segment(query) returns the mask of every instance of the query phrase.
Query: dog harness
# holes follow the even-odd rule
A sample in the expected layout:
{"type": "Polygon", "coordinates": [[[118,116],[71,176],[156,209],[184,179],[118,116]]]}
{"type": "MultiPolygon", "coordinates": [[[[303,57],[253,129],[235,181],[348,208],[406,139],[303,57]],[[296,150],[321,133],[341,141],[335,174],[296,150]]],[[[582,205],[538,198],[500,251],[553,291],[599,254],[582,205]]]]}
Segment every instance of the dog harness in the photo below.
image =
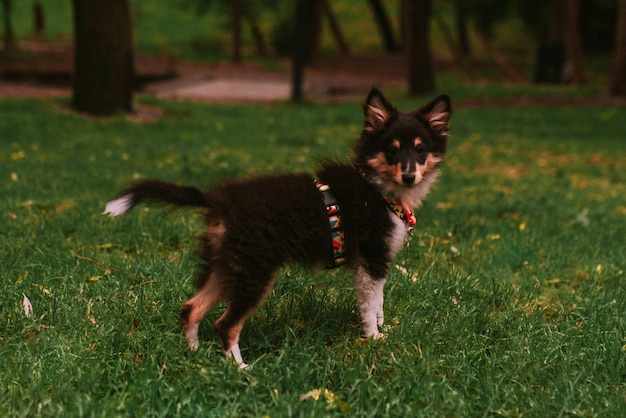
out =
{"type": "Polygon", "coordinates": [[[409,231],[416,225],[416,218],[408,205],[404,204],[399,200],[393,198],[387,195],[385,198],[391,209],[408,227],[409,231]]]}
{"type": "Polygon", "coordinates": [[[315,185],[322,195],[322,199],[327,211],[331,233],[333,253],[333,263],[327,266],[329,268],[339,267],[345,263],[344,233],[341,227],[340,218],[340,209],[337,201],[333,194],[330,191],[330,187],[322,182],[315,180],[315,185]]]}
{"type": "MultiPolygon", "coordinates": [[[[322,195],[322,200],[326,208],[331,232],[333,252],[333,263],[327,266],[329,269],[341,266],[346,263],[344,241],[344,233],[341,226],[340,213],[340,208],[336,199],[330,190],[329,186],[315,179],[315,185],[322,195]]],[[[416,218],[411,209],[400,201],[389,196],[384,197],[390,209],[408,226],[409,233],[416,224],[416,218]]]]}

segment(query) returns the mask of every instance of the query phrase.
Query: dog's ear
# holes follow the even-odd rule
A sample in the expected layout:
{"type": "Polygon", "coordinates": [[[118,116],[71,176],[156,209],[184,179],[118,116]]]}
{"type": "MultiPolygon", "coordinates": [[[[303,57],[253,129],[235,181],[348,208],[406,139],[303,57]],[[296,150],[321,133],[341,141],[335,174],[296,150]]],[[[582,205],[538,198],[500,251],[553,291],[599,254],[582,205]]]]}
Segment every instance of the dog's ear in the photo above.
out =
{"type": "Polygon", "coordinates": [[[449,124],[452,111],[451,102],[449,96],[446,94],[442,94],[419,109],[418,112],[425,117],[431,128],[436,133],[441,136],[447,136],[449,132],[449,124]]]}
{"type": "Polygon", "coordinates": [[[372,88],[363,107],[365,121],[364,130],[368,132],[379,132],[383,129],[386,122],[392,113],[396,111],[395,107],[388,101],[378,89],[372,88]]]}

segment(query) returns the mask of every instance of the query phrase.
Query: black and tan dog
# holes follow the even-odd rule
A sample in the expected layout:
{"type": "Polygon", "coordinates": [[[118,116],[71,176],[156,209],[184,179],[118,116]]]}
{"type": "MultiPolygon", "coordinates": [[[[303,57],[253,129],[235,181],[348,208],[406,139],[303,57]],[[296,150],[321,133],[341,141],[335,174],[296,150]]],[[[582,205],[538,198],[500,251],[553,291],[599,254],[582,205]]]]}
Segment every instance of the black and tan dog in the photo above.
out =
{"type": "Polygon", "coordinates": [[[353,160],[350,164],[323,162],[315,179],[307,174],[288,174],[262,176],[232,181],[206,191],[151,179],[139,181],[120,193],[106,205],[105,213],[118,217],[143,201],[203,208],[207,227],[202,239],[200,254],[202,261],[197,284],[198,292],[183,305],[181,315],[183,329],[191,349],[198,348],[198,326],[207,311],[220,301],[227,301],[227,309],[214,325],[226,356],[233,356],[239,365],[244,365],[238,342],[245,319],[260,305],[272,287],[277,269],[286,263],[297,262],[309,265],[338,265],[344,263],[356,273],[355,286],[365,337],[380,338],[379,328],[383,323],[383,290],[390,263],[415,221],[412,209],[418,207],[436,178],[446,149],[451,108],[448,96],[442,95],[418,109],[408,112],[399,111],[376,89],[371,90],[363,107],[365,118],[364,128],[356,143],[353,160]]]}

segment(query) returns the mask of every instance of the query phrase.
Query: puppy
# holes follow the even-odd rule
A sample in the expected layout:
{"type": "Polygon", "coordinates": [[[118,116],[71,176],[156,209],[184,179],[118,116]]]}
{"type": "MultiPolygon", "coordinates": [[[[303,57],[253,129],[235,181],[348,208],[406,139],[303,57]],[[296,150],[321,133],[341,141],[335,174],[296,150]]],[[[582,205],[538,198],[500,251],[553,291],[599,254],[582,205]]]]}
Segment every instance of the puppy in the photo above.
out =
{"type": "Polygon", "coordinates": [[[198,325],[207,312],[218,302],[225,301],[228,307],[214,325],[225,356],[232,356],[240,366],[244,366],[238,342],[244,321],[262,302],[272,287],[278,269],[286,263],[297,262],[312,266],[320,264],[333,267],[343,264],[355,271],[355,285],[364,336],[380,338],[379,327],[383,325],[383,289],[391,260],[400,248],[415,219],[412,212],[428,193],[439,172],[439,166],[445,154],[451,114],[451,104],[448,95],[441,95],[418,109],[408,112],[399,111],[376,89],[372,89],[363,106],[365,119],[363,131],[356,141],[352,163],[323,162],[316,175],[287,173],[231,181],[206,191],[152,179],[138,181],[108,202],[104,213],[113,216],[123,215],[139,203],[148,202],[202,208],[207,226],[201,240],[200,256],[202,263],[198,274],[197,293],[182,306],[181,321],[190,349],[198,349],[198,325]]]}

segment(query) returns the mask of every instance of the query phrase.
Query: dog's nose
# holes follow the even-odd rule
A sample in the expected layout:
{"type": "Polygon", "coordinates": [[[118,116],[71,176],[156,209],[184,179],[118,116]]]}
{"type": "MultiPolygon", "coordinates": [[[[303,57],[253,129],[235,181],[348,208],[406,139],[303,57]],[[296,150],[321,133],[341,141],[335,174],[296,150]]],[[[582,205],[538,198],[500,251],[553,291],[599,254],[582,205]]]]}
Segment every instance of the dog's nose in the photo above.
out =
{"type": "Polygon", "coordinates": [[[404,184],[409,185],[413,184],[415,180],[415,175],[412,173],[402,174],[402,180],[404,184]]]}

